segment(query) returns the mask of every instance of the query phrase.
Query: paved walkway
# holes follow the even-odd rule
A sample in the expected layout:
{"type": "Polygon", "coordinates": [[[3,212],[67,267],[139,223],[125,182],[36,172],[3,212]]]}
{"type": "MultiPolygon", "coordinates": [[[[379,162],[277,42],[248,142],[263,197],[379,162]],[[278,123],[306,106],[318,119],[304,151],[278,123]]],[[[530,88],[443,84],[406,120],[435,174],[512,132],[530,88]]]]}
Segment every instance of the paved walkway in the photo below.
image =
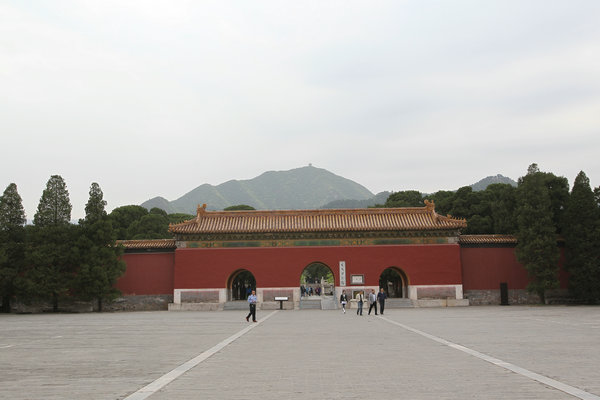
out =
{"type": "Polygon", "coordinates": [[[385,316],[356,316],[353,309],[344,315],[339,311],[258,311],[259,324],[246,323],[243,312],[159,312],[39,315],[0,315],[0,398],[15,399],[192,399],[304,399],[308,398],[345,399],[387,398],[430,399],[484,398],[489,399],[600,399],[600,307],[522,307],[510,306],[425,309],[390,309],[385,316]]]}

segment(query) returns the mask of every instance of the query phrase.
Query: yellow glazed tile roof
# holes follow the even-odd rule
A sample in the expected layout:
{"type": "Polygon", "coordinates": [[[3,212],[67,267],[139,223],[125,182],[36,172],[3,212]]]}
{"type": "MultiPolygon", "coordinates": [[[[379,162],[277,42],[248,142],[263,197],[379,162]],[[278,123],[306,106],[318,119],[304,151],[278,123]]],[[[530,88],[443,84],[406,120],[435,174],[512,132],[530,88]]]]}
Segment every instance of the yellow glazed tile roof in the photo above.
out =
{"type": "Polygon", "coordinates": [[[121,244],[127,249],[176,249],[175,239],[146,239],[144,240],[121,240],[117,241],[117,244],[121,244]]]}
{"type": "Polygon", "coordinates": [[[459,238],[459,243],[462,244],[517,244],[517,240],[515,236],[511,235],[487,234],[489,235],[461,235],[459,238]]]}
{"type": "Polygon", "coordinates": [[[174,234],[230,233],[274,233],[297,232],[330,232],[353,231],[406,231],[449,230],[466,228],[466,220],[438,215],[435,211],[433,203],[427,202],[425,207],[403,208],[332,209],[311,210],[255,211],[206,211],[206,205],[198,208],[197,217],[179,224],[171,225],[169,229],[174,234]]]}

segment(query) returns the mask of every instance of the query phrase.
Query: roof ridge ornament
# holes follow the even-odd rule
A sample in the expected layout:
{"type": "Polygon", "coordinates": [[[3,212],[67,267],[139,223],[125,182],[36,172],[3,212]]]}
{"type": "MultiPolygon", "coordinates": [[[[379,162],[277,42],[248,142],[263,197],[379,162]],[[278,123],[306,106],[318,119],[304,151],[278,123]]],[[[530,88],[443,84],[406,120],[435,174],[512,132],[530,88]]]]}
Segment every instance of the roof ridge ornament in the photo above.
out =
{"type": "Polygon", "coordinates": [[[425,207],[427,212],[432,214],[432,219],[433,217],[434,221],[438,222],[439,218],[437,217],[439,217],[435,210],[435,207],[434,200],[430,200],[426,199],[424,201],[425,207]]]}
{"type": "Polygon", "coordinates": [[[431,200],[425,199],[424,202],[426,208],[428,212],[435,212],[435,207],[434,200],[431,200]]]}
{"type": "Polygon", "coordinates": [[[206,213],[206,209],[207,205],[205,202],[201,207],[198,203],[197,210],[197,218],[196,216],[197,221],[199,221],[202,215],[206,213]]]}

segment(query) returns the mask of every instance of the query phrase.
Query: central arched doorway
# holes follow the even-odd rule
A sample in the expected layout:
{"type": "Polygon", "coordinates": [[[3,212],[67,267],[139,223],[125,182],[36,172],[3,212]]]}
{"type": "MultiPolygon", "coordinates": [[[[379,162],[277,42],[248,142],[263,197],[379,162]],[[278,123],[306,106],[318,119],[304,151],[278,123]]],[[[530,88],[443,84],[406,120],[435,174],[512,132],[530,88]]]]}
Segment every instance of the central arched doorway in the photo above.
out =
{"type": "Polygon", "coordinates": [[[407,289],[408,281],[406,276],[403,271],[398,268],[394,267],[387,268],[381,273],[379,281],[379,287],[384,289],[386,293],[388,298],[407,298],[408,296],[407,289]]]}
{"type": "Polygon", "coordinates": [[[252,273],[247,270],[243,269],[237,271],[233,273],[229,279],[228,286],[228,301],[247,300],[248,295],[250,294],[252,290],[256,290],[256,281],[252,273]]]}
{"type": "Polygon", "coordinates": [[[334,276],[332,271],[326,264],[318,262],[314,262],[306,266],[301,275],[300,280],[301,297],[322,296],[333,296],[335,291],[334,282],[334,276]]]}

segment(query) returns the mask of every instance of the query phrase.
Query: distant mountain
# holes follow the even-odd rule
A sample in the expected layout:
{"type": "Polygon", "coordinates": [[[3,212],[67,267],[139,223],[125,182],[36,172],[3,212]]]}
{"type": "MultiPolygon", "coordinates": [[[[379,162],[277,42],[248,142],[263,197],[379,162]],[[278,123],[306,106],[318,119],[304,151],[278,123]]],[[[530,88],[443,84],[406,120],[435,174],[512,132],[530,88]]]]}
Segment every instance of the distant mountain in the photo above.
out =
{"type": "Polygon", "coordinates": [[[482,191],[486,189],[489,185],[498,183],[509,184],[515,187],[517,186],[517,182],[516,182],[510,178],[506,177],[499,174],[495,176],[489,176],[469,186],[474,190],[472,191],[482,191]]]}
{"type": "Polygon", "coordinates": [[[178,212],[170,203],[167,199],[164,198],[159,196],[146,201],[141,205],[144,207],[148,209],[149,210],[153,208],[159,208],[165,211],[169,214],[176,213],[178,212]]]}
{"type": "Polygon", "coordinates": [[[379,193],[370,199],[360,200],[345,199],[341,200],[335,200],[326,204],[321,207],[323,209],[346,209],[363,208],[367,208],[378,204],[383,205],[391,193],[392,192],[385,191],[379,193]]]}
{"type": "Polygon", "coordinates": [[[367,200],[373,198],[374,194],[363,186],[353,181],[334,174],[326,170],[310,166],[284,171],[270,171],[250,180],[232,180],[216,186],[205,184],[199,186],[175,200],[169,201],[161,197],[155,197],[141,204],[145,208],[150,209],[154,207],[160,208],[169,213],[184,213],[195,214],[198,204],[207,204],[207,208],[211,210],[220,210],[233,205],[246,204],[258,209],[315,209],[332,201],[346,199],[367,200]]]}

